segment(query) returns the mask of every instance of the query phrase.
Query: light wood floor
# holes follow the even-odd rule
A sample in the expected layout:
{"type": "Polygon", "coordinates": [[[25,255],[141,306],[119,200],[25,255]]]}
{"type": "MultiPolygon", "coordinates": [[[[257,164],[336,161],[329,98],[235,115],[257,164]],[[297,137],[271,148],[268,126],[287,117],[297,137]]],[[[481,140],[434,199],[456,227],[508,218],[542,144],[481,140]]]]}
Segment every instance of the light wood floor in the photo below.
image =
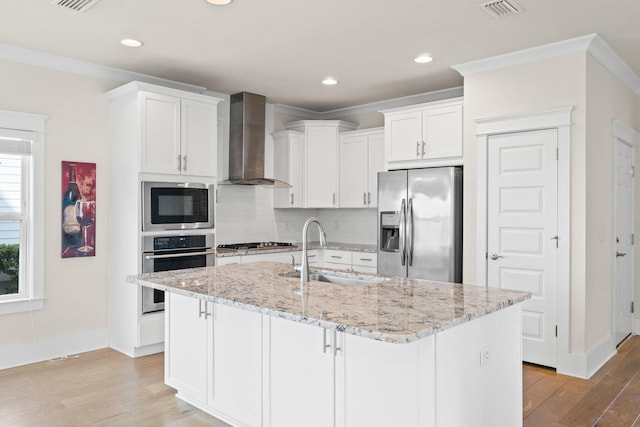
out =
{"type": "Polygon", "coordinates": [[[588,381],[557,374],[549,369],[525,364],[523,371],[523,385],[524,427],[544,426],[549,427],[572,426],[625,427],[640,426],[640,336],[634,336],[626,340],[618,349],[618,353],[611,359],[588,381]]]}
{"type": "MultiPolygon", "coordinates": [[[[160,426],[228,426],[222,422],[175,398],[175,391],[163,384],[163,355],[159,354],[135,359],[129,358],[109,348],[55,361],[39,363],[0,371],[0,425],[8,427],[45,426],[160,426]]],[[[640,427],[640,337],[632,337],[620,347],[617,355],[612,359],[589,380],[582,380],[557,374],[553,370],[531,365],[523,366],[524,427],[593,426],[640,427]]]]}

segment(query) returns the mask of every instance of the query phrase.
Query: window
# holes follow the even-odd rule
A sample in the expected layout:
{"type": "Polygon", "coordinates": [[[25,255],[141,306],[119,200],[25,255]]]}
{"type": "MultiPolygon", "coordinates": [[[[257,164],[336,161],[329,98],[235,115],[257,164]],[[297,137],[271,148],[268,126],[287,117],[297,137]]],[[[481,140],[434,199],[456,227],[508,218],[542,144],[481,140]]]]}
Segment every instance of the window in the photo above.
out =
{"type": "Polygon", "coordinates": [[[0,110],[0,314],[39,309],[43,307],[44,293],[44,258],[44,226],[43,216],[44,182],[43,178],[44,160],[44,116],[4,111],[0,110]]]}

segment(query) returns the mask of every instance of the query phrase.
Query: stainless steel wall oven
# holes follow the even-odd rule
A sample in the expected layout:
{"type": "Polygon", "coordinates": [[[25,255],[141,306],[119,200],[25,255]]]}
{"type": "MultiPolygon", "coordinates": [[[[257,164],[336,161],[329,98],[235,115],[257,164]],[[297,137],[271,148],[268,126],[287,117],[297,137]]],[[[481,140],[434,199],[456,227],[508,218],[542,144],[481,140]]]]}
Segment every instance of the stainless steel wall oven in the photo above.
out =
{"type": "MultiPolygon", "coordinates": [[[[144,273],[174,270],[189,268],[211,266],[215,265],[214,233],[213,234],[186,235],[143,236],[142,271],[144,273]]],[[[142,295],[142,314],[164,310],[164,292],[146,287],[141,287],[142,295]]]]}

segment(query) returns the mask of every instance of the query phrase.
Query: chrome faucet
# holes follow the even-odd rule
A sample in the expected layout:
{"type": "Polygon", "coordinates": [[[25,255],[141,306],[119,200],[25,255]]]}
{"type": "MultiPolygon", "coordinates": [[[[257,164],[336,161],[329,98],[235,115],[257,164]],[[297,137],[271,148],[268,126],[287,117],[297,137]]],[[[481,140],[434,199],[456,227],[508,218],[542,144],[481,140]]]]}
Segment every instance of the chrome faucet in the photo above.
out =
{"type": "Polygon", "coordinates": [[[305,223],[303,227],[303,238],[302,243],[303,247],[302,252],[302,257],[301,264],[299,268],[301,281],[301,286],[303,286],[305,282],[309,282],[309,272],[308,251],[307,247],[308,235],[308,230],[309,226],[313,223],[317,224],[319,230],[320,238],[320,242],[321,246],[326,246],[326,235],[324,230],[321,224],[317,218],[311,216],[305,223]]]}

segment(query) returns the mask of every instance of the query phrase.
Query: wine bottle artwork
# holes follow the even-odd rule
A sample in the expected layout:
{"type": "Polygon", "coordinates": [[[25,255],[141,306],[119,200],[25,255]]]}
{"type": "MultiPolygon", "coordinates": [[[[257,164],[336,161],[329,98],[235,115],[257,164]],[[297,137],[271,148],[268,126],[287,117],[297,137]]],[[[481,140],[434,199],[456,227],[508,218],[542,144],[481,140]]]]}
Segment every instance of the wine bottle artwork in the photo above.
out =
{"type": "Polygon", "coordinates": [[[62,187],[62,216],[61,239],[61,255],[63,258],[95,256],[96,205],[96,164],[92,163],[63,161],[61,167],[62,187]]]}

